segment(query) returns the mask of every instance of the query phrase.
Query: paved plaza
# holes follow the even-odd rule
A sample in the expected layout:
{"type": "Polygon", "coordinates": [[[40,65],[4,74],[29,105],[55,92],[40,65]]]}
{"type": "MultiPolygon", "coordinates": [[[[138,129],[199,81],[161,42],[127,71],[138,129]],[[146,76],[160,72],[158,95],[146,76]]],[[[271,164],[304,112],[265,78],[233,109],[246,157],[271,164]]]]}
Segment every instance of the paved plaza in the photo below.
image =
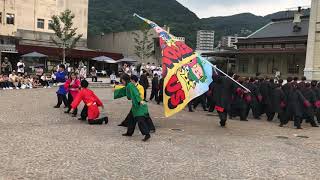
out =
{"type": "Polygon", "coordinates": [[[214,114],[209,116],[206,112],[199,111],[194,113],[182,112],[172,118],[164,119],[162,107],[150,102],[149,106],[157,131],[149,142],[141,142],[143,137],[137,129],[132,138],[120,136],[126,129],[116,126],[126,117],[131,104],[125,99],[113,101],[111,89],[93,89],[106,105],[103,113],[109,115],[109,125],[91,126],[63,113],[63,109],[52,109],[56,102],[55,89],[14,90],[0,91],[0,179],[105,179],[141,179],[145,180],[166,179],[176,180],[181,179],[266,179],[320,179],[320,129],[311,127],[305,123],[302,130],[294,130],[291,123],[289,127],[279,128],[277,123],[272,122],[249,120],[249,122],[241,122],[237,120],[229,120],[226,128],[219,128],[218,123],[218,117],[214,114]]]}

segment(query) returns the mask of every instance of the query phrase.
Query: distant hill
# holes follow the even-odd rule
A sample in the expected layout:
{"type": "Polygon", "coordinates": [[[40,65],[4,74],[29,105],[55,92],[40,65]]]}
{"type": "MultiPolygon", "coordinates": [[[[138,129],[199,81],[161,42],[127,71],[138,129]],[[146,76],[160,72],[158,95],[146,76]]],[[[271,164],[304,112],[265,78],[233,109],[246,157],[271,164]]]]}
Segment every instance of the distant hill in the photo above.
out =
{"type": "MultiPolygon", "coordinates": [[[[267,24],[271,19],[292,16],[294,12],[279,12],[262,17],[249,13],[244,13],[231,16],[225,16],[200,19],[191,11],[175,0],[89,0],[89,34],[95,34],[133,30],[138,29],[142,23],[139,19],[133,18],[133,13],[137,13],[156,22],[161,26],[168,25],[171,29],[171,33],[177,36],[181,36],[186,37],[186,41],[191,47],[195,47],[196,41],[196,31],[202,29],[216,30],[216,42],[221,39],[221,36],[238,34],[240,36],[246,36],[267,24]]],[[[304,13],[309,15],[309,10],[304,13]]]]}

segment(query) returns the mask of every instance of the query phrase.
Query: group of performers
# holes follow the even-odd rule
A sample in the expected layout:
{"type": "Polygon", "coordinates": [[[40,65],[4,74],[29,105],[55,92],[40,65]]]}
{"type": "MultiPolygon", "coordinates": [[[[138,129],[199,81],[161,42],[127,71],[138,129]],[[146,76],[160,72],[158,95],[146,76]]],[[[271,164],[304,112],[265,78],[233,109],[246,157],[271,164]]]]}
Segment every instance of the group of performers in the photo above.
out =
{"type": "Polygon", "coordinates": [[[108,117],[100,117],[100,112],[99,107],[104,108],[104,106],[100,99],[96,96],[94,92],[88,89],[89,83],[85,80],[80,81],[75,73],[70,73],[69,78],[64,65],[59,65],[59,69],[56,73],[56,80],[58,84],[57,99],[57,105],[53,108],[60,108],[63,102],[65,106],[68,110],[64,113],[71,113],[74,118],[77,114],[77,108],[81,101],[83,101],[85,105],[82,111],[80,120],[88,120],[89,125],[104,124],[102,123],[108,124],[108,117]],[[68,94],[68,99],[67,97],[68,94]]]}
{"type": "MultiPolygon", "coordinates": [[[[100,112],[99,107],[104,108],[104,106],[100,99],[98,98],[92,90],[88,89],[89,84],[87,80],[80,81],[75,73],[67,74],[64,65],[59,65],[59,70],[55,74],[58,85],[57,98],[57,105],[53,108],[59,108],[64,102],[65,108],[69,108],[64,113],[71,113],[73,117],[77,117],[77,108],[82,101],[83,101],[85,105],[81,113],[81,118],[78,120],[87,120],[89,125],[100,125],[104,123],[107,124],[108,122],[108,116],[100,117],[100,112]]],[[[116,99],[126,97],[132,102],[132,107],[126,118],[119,126],[123,126],[127,127],[127,132],[122,136],[132,136],[134,132],[137,123],[141,132],[144,136],[143,141],[148,141],[151,137],[150,133],[155,133],[155,127],[150,117],[147,104],[144,97],[145,93],[144,89],[138,82],[138,77],[134,75],[130,76],[124,73],[121,77],[121,81],[122,85],[115,87],[114,92],[114,98],[116,99]]]]}
{"type": "Polygon", "coordinates": [[[242,78],[236,75],[233,78],[250,90],[250,92],[245,90],[228,78],[228,77],[216,75],[213,77],[214,81],[210,87],[210,90],[207,94],[209,107],[210,107],[209,111],[217,110],[220,120],[220,124],[223,128],[226,124],[228,114],[230,119],[239,116],[241,121],[247,121],[248,114],[251,110],[255,119],[259,119],[265,113],[268,121],[272,121],[276,114],[280,122],[280,127],[282,127],[290,121],[294,121],[294,126],[298,129],[302,129],[301,125],[304,119],[313,127],[319,127],[316,122],[315,117],[320,124],[320,85],[317,81],[307,82],[305,76],[299,82],[297,78],[288,77],[286,83],[281,79],[276,81],[272,78],[267,77],[263,78],[242,78]]]}
{"type": "MultiPolygon", "coordinates": [[[[264,114],[266,114],[268,121],[272,121],[277,113],[281,128],[291,120],[294,120],[294,126],[298,129],[302,129],[301,125],[304,119],[314,127],[318,127],[315,117],[320,124],[320,85],[317,81],[307,82],[304,77],[299,83],[297,78],[287,78],[287,83],[283,85],[283,80],[276,81],[271,78],[242,78],[236,75],[232,77],[249,90],[246,90],[235,83],[228,77],[220,75],[213,75],[213,82],[210,86],[208,92],[189,103],[189,111],[192,111],[192,104],[195,108],[199,101],[203,104],[207,103],[210,111],[217,110],[220,120],[220,126],[225,127],[228,116],[231,119],[239,116],[241,121],[246,121],[250,111],[255,119],[259,119],[264,114]]],[[[57,104],[54,108],[60,108],[63,102],[68,110],[64,113],[71,113],[74,118],[77,114],[77,108],[82,100],[85,104],[79,120],[87,120],[89,125],[99,125],[108,123],[108,117],[100,117],[100,112],[99,107],[104,108],[104,105],[94,92],[88,89],[89,83],[85,80],[80,81],[75,73],[70,73],[68,79],[64,65],[60,65],[58,71],[55,75],[59,87],[57,93],[57,104]]],[[[127,132],[122,136],[132,136],[137,123],[142,135],[144,135],[143,141],[148,141],[151,137],[150,133],[155,133],[155,127],[150,117],[148,107],[146,101],[146,88],[139,83],[139,78],[135,75],[130,76],[126,74],[121,74],[121,85],[116,85],[113,90],[114,94],[114,99],[125,97],[131,102],[132,106],[125,120],[119,126],[127,127],[127,132]]],[[[205,111],[207,106],[203,105],[205,111]]]]}

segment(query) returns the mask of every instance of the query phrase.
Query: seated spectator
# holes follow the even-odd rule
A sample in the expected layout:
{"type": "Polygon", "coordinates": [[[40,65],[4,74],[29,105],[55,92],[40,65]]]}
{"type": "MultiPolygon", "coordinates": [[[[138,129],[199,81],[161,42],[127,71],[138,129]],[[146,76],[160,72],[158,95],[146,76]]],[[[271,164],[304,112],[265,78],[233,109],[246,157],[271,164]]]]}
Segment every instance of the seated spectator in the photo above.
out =
{"type": "Polygon", "coordinates": [[[45,88],[49,87],[48,88],[50,87],[47,77],[45,73],[43,73],[39,80],[40,84],[45,88]]]}
{"type": "Polygon", "coordinates": [[[26,76],[24,79],[24,83],[26,86],[26,88],[32,89],[33,87],[33,80],[30,76],[26,76]]]}
{"type": "Polygon", "coordinates": [[[42,86],[39,79],[41,79],[37,77],[39,76],[35,76],[31,79],[33,79],[33,83],[32,84],[33,88],[38,88],[42,87],[42,86]]]}
{"type": "Polygon", "coordinates": [[[17,77],[16,72],[14,69],[11,74],[9,76],[9,81],[12,88],[14,88],[19,89],[18,84],[19,83],[18,80],[18,75],[17,77]]]}
{"type": "Polygon", "coordinates": [[[51,81],[53,85],[54,86],[58,85],[57,84],[55,72],[57,71],[53,70],[55,71],[52,71],[51,77],[51,81]]]}
{"type": "Polygon", "coordinates": [[[116,77],[115,72],[112,72],[111,76],[110,74],[110,82],[111,84],[115,84],[116,82],[116,77]]]}
{"type": "Polygon", "coordinates": [[[6,90],[13,89],[13,84],[9,81],[9,77],[7,75],[3,75],[2,78],[1,82],[2,80],[2,86],[3,90],[6,90]]]}

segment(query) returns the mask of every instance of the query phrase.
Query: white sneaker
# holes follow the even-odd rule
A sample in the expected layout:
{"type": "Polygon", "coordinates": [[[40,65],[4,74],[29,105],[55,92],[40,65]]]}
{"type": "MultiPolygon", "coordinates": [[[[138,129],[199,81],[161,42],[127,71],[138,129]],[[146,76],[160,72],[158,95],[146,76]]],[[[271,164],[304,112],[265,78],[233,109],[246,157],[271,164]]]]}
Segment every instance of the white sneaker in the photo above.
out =
{"type": "Polygon", "coordinates": [[[46,89],[48,87],[44,86],[43,88],[46,89]]]}
{"type": "Polygon", "coordinates": [[[6,88],[3,88],[3,90],[6,90],[6,88]]]}
{"type": "Polygon", "coordinates": [[[51,88],[51,86],[46,87],[49,88],[51,88]]]}
{"type": "Polygon", "coordinates": [[[15,88],[18,90],[21,88],[17,87],[15,88]]]}

